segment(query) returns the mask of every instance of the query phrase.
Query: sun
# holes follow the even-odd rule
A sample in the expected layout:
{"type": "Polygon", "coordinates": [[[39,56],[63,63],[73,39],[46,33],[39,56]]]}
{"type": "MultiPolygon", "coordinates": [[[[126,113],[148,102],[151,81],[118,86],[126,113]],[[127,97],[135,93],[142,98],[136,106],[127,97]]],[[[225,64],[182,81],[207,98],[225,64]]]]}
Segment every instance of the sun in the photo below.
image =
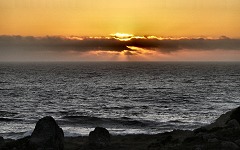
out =
{"type": "Polygon", "coordinates": [[[111,36],[118,40],[123,41],[127,41],[131,40],[134,36],[133,34],[123,33],[116,33],[114,34],[110,34],[110,36],[111,36]]]}

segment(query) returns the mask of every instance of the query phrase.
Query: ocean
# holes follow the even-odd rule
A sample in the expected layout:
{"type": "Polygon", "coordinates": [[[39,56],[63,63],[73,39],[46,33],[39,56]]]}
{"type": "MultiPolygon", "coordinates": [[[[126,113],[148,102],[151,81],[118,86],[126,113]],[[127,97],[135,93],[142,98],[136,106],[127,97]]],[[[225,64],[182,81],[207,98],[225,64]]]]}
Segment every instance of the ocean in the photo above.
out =
{"type": "Polygon", "coordinates": [[[160,133],[177,129],[187,129],[191,130],[212,122],[223,113],[240,105],[240,63],[235,62],[78,62],[70,63],[57,62],[53,63],[0,63],[0,137],[17,139],[31,134],[37,121],[44,116],[53,116],[61,128],[63,128],[65,136],[77,136],[88,135],[90,131],[97,126],[105,127],[109,130],[111,134],[153,134],[160,133]]]}

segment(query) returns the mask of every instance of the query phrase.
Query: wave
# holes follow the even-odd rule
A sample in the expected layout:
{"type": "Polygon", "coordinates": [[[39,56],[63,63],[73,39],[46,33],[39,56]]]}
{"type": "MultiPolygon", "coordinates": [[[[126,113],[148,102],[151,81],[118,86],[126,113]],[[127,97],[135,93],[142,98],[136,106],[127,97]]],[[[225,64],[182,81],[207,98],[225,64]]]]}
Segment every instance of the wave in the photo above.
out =
{"type": "Polygon", "coordinates": [[[113,91],[123,90],[123,88],[121,87],[116,87],[111,89],[113,91]]]}
{"type": "Polygon", "coordinates": [[[142,121],[132,119],[127,117],[117,118],[102,118],[90,116],[65,116],[61,118],[63,119],[59,121],[61,122],[59,123],[68,124],[78,124],[83,126],[94,127],[97,125],[101,125],[107,127],[115,127],[113,126],[121,127],[119,126],[126,127],[146,127],[154,125],[156,125],[156,122],[151,121],[141,120],[142,121]]]}
{"type": "Polygon", "coordinates": [[[13,112],[5,111],[0,110],[0,117],[9,118],[11,118],[18,114],[17,112],[13,112]]]}
{"type": "Polygon", "coordinates": [[[112,110],[129,110],[134,108],[134,106],[114,106],[112,107],[103,107],[103,109],[112,110]]]}
{"type": "MultiPolygon", "coordinates": [[[[14,90],[14,89],[2,88],[0,88],[0,91],[7,91],[14,90]]],[[[2,83],[1,81],[0,83],[2,83]]]]}
{"type": "Polygon", "coordinates": [[[23,138],[31,135],[33,131],[34,130],[28,130],[30,131],[20,132],[12,132],[4,133],[0,133],[0,136],[4,137],[4,139],[14,139],[15,140],[23,138]]]}
{"type": "Polygon", "coordinates": [[[7,122],[16,121],[20,121],[22,119],[17,119],[11,118],[1,117],[0,120],[2,122],[7,122]]]}

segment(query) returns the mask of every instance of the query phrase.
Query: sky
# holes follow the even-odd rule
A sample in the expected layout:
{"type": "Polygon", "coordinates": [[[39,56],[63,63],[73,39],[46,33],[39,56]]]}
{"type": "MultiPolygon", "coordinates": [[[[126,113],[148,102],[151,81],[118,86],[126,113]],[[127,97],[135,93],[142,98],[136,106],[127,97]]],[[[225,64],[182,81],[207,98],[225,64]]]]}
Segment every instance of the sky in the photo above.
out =
{"type": "Polygon", "coordinates": [[[6,0],[0,0],[0,61],[240,61],[240,1],[238,0],[135,0],[6,0]]]}

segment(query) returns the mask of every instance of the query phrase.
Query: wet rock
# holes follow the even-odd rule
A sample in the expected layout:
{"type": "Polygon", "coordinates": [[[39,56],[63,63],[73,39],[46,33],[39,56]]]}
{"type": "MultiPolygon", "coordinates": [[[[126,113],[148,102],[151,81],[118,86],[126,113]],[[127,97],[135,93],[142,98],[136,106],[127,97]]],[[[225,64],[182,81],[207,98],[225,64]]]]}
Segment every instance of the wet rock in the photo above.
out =
{"type": "Polygon", "coordinates": [[[110,135],[108,130],[104,128],[100,127],[96,127],[93,132],[92,130],[89,135],[89,144],[91,145],[102,146],[100,147],[108,146],[110,143],[110,135]]]}
{"type": "Polygon", "coordinates": [[[239,123],[237,124],[240,124],[240,107],[239,107],[237,108],[236,108],[230,111],[226,112],[226,113],[221,115],[216,121],[211,124],[204,127],[206,131],[207,130],[219,129],[223,128],[228,127],[226,126],[231,125],[238,126],[235,121],[231,121],[231,120],[235,120],[239,123]]]}
{"type": "Polygon", "coordinates": [[[49,116],[43,118],[38,121],[32,134],[29,141],[29,149],[34,150],[63,150],[64,148],[64,134],[62,129],[61,129],[53,118],[49,116]]]}
{"type": "Polygon", "coordinates": [[[239,123],[240,123],[240,107],[239,107],[235,109],[234,109],[230,115],[230,118],[231,120],[234,119],[239,123]]]}
{"type": "Polygon", "coordinates": [[[193,136],[186,138],[183,142],[183,144],[192,144],[193,145],[204,142],[203,138],[200,136],[193,136]]]}
{"type": "Polygon", "coordinates": [[[221,144],[222,149],[226,150],[224,149],[231,150],[238,150],[239,148],[239,146],[232,142],[228,141],[223,141],[221,144]]]}
{"type": "Polygon", "coordinates": [[[165,137],[164,137],[159,141],[162,145],[166,145],[166,144],[171,142],[172,140],[172,136],[170,135],[165,137]]]}
{"type": "Polygon", "coordinates": [[[240,146],[240,139],[239,139],[234,142],[239,146],[240,146]]]}
{"type": "Polygon", "coordinates": [[[213,139],[217,137],[213,134],[203,134],[202,137],[204,141],[208,141],[209,139],[213,139]]]}
{"type": "Polygon", "coordinates": [[[236,119],[231,119],[233,120],[228,121],[227,126],[229,127],[236,128],[240,128],[240,124],[239,123],[236,119]]]}
{"type": "Polygon", "coordinates": [[[4,138],[0,136],[0,150],[4,145],[5,143],[4,138]]]}
{"type": "Polygon", "coordinates": [[[29,136],[27,137],[23,137],[25,138],[15,140],[9,143],[8,146],[9,149],[24,150],[28,150],[28,146],[27,148],[29,141],[29,136]]]}
{"type": "Polygon", "coordinates": [[[207,132],[207,131],[206,127],[201,127],[199,128],[198,128],[194,130],[194,133],[198,134],[199,133],[207,132]]]}
{"type": "Polygon", "coordinates": [[[227,123],[230,119],[230,114],[231,116],[232,111],[230,111],[226,113],[221,115],[216,121],[209,125],[205,127],[205,129],[210,130],[214,129],[215,128],[220,128],[225,127],[227,123]]]}
{"type": "Polygon", "coordinates": [[[202,150],[201,146],[195,146],[194,150],[202,150]]]}
{"type": "Polygon", "coordinates": [[[218,143],[220,141],[216,138],[212,138],[214,139],[208,139],[208,142],[211,143],[218,143]]]}
{"type": "Polygon", "coordinates": [[[4,143],[4,138],[0,136],[0,144],[4,143]]]}

